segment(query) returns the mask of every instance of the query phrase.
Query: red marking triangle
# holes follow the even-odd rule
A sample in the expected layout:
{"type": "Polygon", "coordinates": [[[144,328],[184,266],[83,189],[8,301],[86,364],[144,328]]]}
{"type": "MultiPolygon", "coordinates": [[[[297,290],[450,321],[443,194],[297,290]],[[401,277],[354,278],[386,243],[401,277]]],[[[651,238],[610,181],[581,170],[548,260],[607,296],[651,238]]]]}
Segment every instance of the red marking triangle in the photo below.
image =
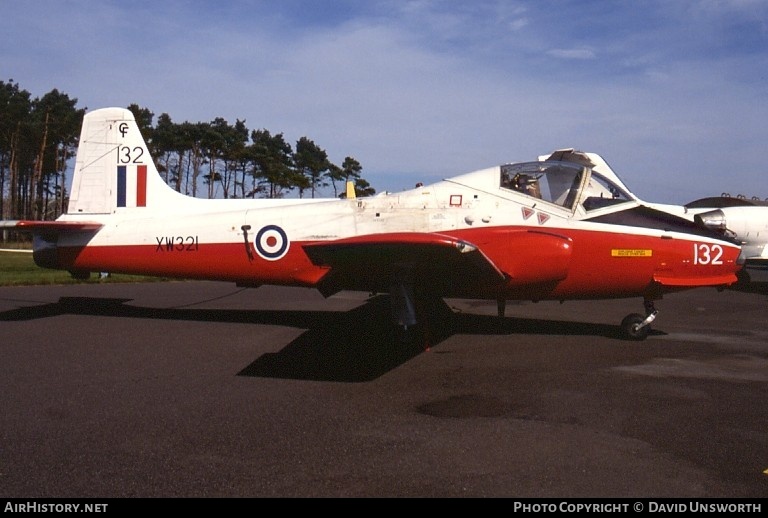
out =
{"type": "Polygon", "coordinates": [[[542,224],[546,222],[550,217],[549,215],[541,213],[538,213],[537,215],[539,224],[542,224]]]}
{"type": "Polygon", "coordinates": [[[530,218],[535,212],[535,211],[527,207],[522,207],[522,213],[524,220],[526,220],[530,218]]]}

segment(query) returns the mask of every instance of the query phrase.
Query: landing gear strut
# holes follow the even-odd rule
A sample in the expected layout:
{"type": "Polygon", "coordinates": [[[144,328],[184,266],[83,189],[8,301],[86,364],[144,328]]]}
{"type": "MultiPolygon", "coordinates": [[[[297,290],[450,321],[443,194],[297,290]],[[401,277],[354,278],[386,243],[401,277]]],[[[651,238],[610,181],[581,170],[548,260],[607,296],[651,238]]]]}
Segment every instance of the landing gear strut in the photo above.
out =
{"type": "Polygon", "coordinates": [[[417,345],[426,350],[449,334],[453,325],[453,313],[439,295],[419,288],[414,280],[416,276],[412,270],[404,267],[393,271],[390,281],[390,291],[392,319],[396,332],[400,342],[417,345]]]}
{"type": "Polygon", "coordinates": [[[624,338],[635,341],[641,341],[646,339],[651,329],[650,325],[655,319],[658,313],[655,308],[653,300],[645,299],[644,302],[645,316],[635,313],[628,315],[622,320],[621,325],[622,334],[624,338]]]}

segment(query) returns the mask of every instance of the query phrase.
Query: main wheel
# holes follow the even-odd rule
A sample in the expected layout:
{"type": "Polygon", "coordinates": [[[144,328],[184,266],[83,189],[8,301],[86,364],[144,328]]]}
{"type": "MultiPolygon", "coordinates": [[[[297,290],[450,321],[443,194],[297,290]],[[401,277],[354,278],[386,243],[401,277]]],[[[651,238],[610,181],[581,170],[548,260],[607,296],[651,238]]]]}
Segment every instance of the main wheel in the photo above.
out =
{"type": "Polygon", "coordinates": [[[640,324],[645,320],[644,316],[635,313],[626,316],[621,323],[621,328],[623,336],[627,339],[635,341],[641,341],[646,339],[650,331],[650,325],[640,327],[640,324]]]}

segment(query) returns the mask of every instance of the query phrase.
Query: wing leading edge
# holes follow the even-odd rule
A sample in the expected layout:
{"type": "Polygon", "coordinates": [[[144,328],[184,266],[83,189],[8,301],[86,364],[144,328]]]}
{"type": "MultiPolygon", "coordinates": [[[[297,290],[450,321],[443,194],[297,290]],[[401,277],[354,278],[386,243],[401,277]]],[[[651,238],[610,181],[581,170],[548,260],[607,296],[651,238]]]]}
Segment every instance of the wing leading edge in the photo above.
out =
{"type": "Polygon", "coordinates": [[[72,232],[93,231],[101,229],[104,224],[97,222],[63,221],[46,221],[24,220],[9,220],[7,221],[0,221],[0,228],[13,229],[19,231],[30,232],[34,234],[57,234],[65,232],[72,232]]]}

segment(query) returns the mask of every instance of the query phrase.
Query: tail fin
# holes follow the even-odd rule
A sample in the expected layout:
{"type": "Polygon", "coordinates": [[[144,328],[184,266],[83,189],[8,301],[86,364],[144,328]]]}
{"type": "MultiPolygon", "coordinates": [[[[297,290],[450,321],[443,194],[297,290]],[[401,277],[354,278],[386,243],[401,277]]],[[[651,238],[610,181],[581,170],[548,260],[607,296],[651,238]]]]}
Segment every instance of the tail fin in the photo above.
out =
{"type": "Polygon", "coordinates": [[[185,197],[167,186],[158,173],[146,144],[131,112],[121,108],[104,108],[85,114],[82,127],[67,214],[106,214],[142,208],[167,206],[185,197]]]}

